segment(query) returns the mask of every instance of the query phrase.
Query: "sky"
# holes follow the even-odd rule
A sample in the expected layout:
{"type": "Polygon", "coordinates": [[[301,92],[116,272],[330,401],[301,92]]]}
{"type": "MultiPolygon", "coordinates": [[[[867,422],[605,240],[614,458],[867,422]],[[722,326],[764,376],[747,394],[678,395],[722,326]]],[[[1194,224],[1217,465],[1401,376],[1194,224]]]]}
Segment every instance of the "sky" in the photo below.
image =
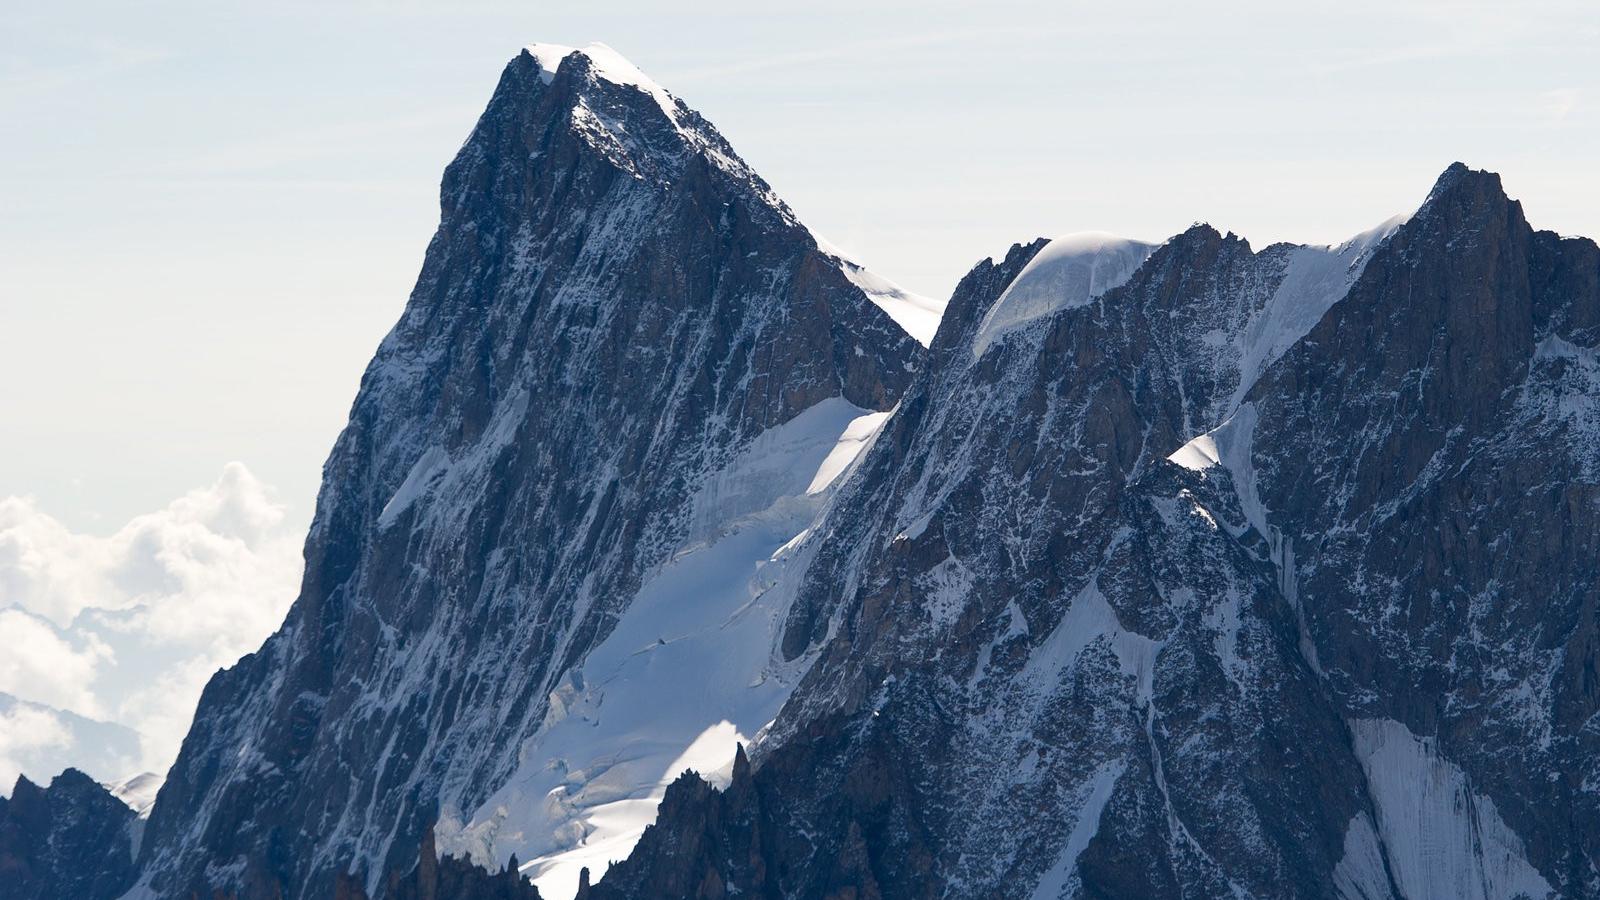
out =
{"type": "MultiPolygon", "coordinates": [[[[608,43],[712,121],[815,231],[909,289],[942,298],[976,261],[1034,237],[1098,229],[1156,242],[1202,219],[1253,241],[1337,242],[1416,205],[1451,160],[1498,171],[1537,227],[1600,236],[1600,9],[1592,3],[836,3],[176,3],[158,2],[10,4],[0,25],[0,407],[0,641],[46,622],[85,674],[81,691],[22,698],[163,733],[146,744],[166,746],[182,725],[106,687],[167,652],[161,673],[195,690],[205,671],[260,642],[291,600],[322,462],[345,418],[367,359],[403,306],[436,221],[438,176],[472,126],[506,61],[528,42],[608,43]],[[177,633],[218,592],[215,641],[177,633]],[[245,517],[208,518],[206,502],[245,517]]],[[[0,692],[41,694],[15,659],[0,662],[0,692]]]]}

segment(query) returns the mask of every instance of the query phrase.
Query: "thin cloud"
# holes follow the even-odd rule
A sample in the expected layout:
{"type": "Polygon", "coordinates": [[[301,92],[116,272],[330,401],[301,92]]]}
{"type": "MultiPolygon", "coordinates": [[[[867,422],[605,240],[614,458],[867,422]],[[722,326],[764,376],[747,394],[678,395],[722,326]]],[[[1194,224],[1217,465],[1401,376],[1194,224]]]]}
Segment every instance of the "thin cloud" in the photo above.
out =
{"type": "Polygon", "coordinates": [[[1582,92],[1574,88],[1564,88],[1547,91],[1540,95],[1537,106],[1543,118],[1548,124],[1557,125],[1564,123],[1576,109],[1580,107],[1582,100],[1582,92]]]}
{"type": "Polygon", "coordinates": [[[0,691],[19,697],[93,718],[105,716],[104,705],[92,687],[103,670],[114,662],[114,653],[106,643],[93,635],[68,636],[60,633],[47,622],[19,609],[0,609],[0,645],[7,649],[0,657],[0,691]]]}
{"type": "Polygon", "coordinates": [[[107,38],[86,38],[52,58],[72,60],[68,62],[41,62],[27,58],[13,57],[0,66],[0,102],[40,96],[82,83],[125,73],[131,70],[165,61],[172,57],[170,52],[160,48],[107,38]]]}

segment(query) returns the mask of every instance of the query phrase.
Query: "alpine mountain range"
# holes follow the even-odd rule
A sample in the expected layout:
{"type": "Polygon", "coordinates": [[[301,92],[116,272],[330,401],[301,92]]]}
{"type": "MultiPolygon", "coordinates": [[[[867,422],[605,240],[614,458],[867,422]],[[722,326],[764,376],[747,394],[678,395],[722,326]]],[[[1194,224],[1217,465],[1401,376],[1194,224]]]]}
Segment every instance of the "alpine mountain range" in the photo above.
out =
{"type": "Polygon", "coordinates": [[[278,633],[208,684],[180,754],[150,806],[69,769],[43,788],[23,779],[0,805],[0,894],[9,900],[195,898],[242,900],[644,900],[648,898],[1324,898],[1600,898],[1600,247],[1532,227],[1494,174],[1450,164],[1416,209],[1336,246],[1264,246],[1200,223],[1158,245],[1096,234],[1032,240],[974,266],[946,303],[907,293],[814,236],[706,120],[607,47],[533,45],[508,63],[486,110],[442,178],[440,223],[404,313],[378,349],[324,470],[300,595],[278,633]]]}

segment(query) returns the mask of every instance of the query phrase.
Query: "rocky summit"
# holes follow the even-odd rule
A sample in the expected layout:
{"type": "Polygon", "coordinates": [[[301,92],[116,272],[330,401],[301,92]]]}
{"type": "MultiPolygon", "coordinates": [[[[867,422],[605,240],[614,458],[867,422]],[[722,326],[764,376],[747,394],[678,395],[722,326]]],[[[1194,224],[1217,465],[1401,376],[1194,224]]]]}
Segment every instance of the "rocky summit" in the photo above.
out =
{"type": "Polygon", "coordinates": [[[976,266],[944,304],[906,292],[810,233],[708,122],[609,48],[536,45],[515,57],[442,183],[440,224],[404,314],[377,351],[325,469],[301,594],[278,634],[211,682],[141,834],[115,799],[73,772],[0,802],[0,892],[8,897],[461,900],[484,898],[1320,898],[1414,900],[1600,897],[1600,251],[1592,241],[1534,230],[1494,174],[1451,164],[1416,208],[1336,246],[1263,246],[1200,224],[1157,245],[1097,234],[1033,240],[976,266]]]}

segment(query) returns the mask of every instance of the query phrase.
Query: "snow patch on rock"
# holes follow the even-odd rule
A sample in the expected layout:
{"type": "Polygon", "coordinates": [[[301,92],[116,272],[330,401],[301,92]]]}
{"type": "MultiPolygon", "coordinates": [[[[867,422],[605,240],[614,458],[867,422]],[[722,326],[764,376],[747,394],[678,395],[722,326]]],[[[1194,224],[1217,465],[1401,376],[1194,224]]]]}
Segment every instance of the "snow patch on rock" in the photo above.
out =
{"type": "MultiPolygon", "coordinates": [[[[1523,896],[1536,900],[1552,895],[1552,888],[1526,858],[1522,841],[1501,819],[1492,800],[1476,792],[1464,771],[1439,755],[1434,739],[1416,737],[1404,724],[1388,719],[1363,719],[1350,722],[1356,753],[1365,771],[1376,814],[1377,830],[1397,886],[1408,900],[1503,900],[1523,896]]],[[[1346,858],[1339,868],[1349,877],[1372,863],[1359,857],[1369,853],[1364,836],[1346,837],[1346,858]]]]}
{"type": "Polygon", "coordinates": [[[1154,665],[1162,646],[1159,642],[1124,628],[1096,582],[1091,580],[1073,599],[1067,611],[1050,635],[1033,651],[1018,678],[1019,682],[1032,686],[1042,696],[1047,696],[1054,690],[1063,672],[1075,666],[1081,653],[1101,638],[1108,640],[1123,674],[1134,678],[1140,703],[1147,703],[1152,695],[1154,665]]]}
{"type": "Polygon", "coordinates": [[[1267,367],[1307,334],[1339,300],[1345,296],[1363,271],[1371,253],[1409,219],[1410,215],[1398,215],[1337,245],[1303,246],[1293,250],[1279,286],[1265,307],[1236,338],[1239,354],[1239,383],[1229,403],[1229,409],[1236,407],[1267,367]]]}
{"type": "Polygon", "coordinates": [[[1211,433],[1205,433],[1191,440],[1166,458],[1170,461],[1189,470],[1202,471],[1220,464],[1219,453],[1214,439],[1211,433]]]}
{"type": "Polygon", "coordinates": [[[1099,232],[1082,232],[1053,239],[1034,256],[995,302],[983,319],[973,343],[973,359],[981,358],[988,347],[1008,332],[1026,323],[1061,310],[1083,305],[1126,282],[1159,245],[1099,232]]]}
{"type": "Polygon", "coordinates": [[[635,87],[649,94],[675,123],[678,102],[665,88],[642,72],[639,68],[608,45],[596,42],[580,48],[548,43],[537,43],[527,46],[527,50],[539,64],[541,81],[550,84],[563,61],[574,54],[580,54],[588,59],[594,74],[614,84],[635,87]]]}
{"type": "Polygon", "coordinates": [[[428,448],[411,468],[400,486],[381,510],[378,520],[379,528],[386,528],[421,496],[427,492],[449,466],[448,454],[439,446],[428,448]]]}
{"type": "Polygon", "coordinates": [[[1076,806],[1076,817],[1062,852],[1050,869],[1046,871],[1032,894],[1033,900],[1053,900],[1076,897],[1081,889],[1081,879],[1077,873],[1077,860],[1099,829],[1101,816],[1118,781],[1126,768],[1125,761],[1118,759],[1105,762],[1096,769],[1093,777],[1084,787],[1084,798],[1076,806]]]}
{"type": "Polygon", "coordinates": [[[1392,896],[1379,839],[1369,816],[1363,811],[1353,816],[1347,827],[1344,842],[1343,854],[1333,873],[1335,893],[1341,900],[1391,900],[1392,896]]]}

